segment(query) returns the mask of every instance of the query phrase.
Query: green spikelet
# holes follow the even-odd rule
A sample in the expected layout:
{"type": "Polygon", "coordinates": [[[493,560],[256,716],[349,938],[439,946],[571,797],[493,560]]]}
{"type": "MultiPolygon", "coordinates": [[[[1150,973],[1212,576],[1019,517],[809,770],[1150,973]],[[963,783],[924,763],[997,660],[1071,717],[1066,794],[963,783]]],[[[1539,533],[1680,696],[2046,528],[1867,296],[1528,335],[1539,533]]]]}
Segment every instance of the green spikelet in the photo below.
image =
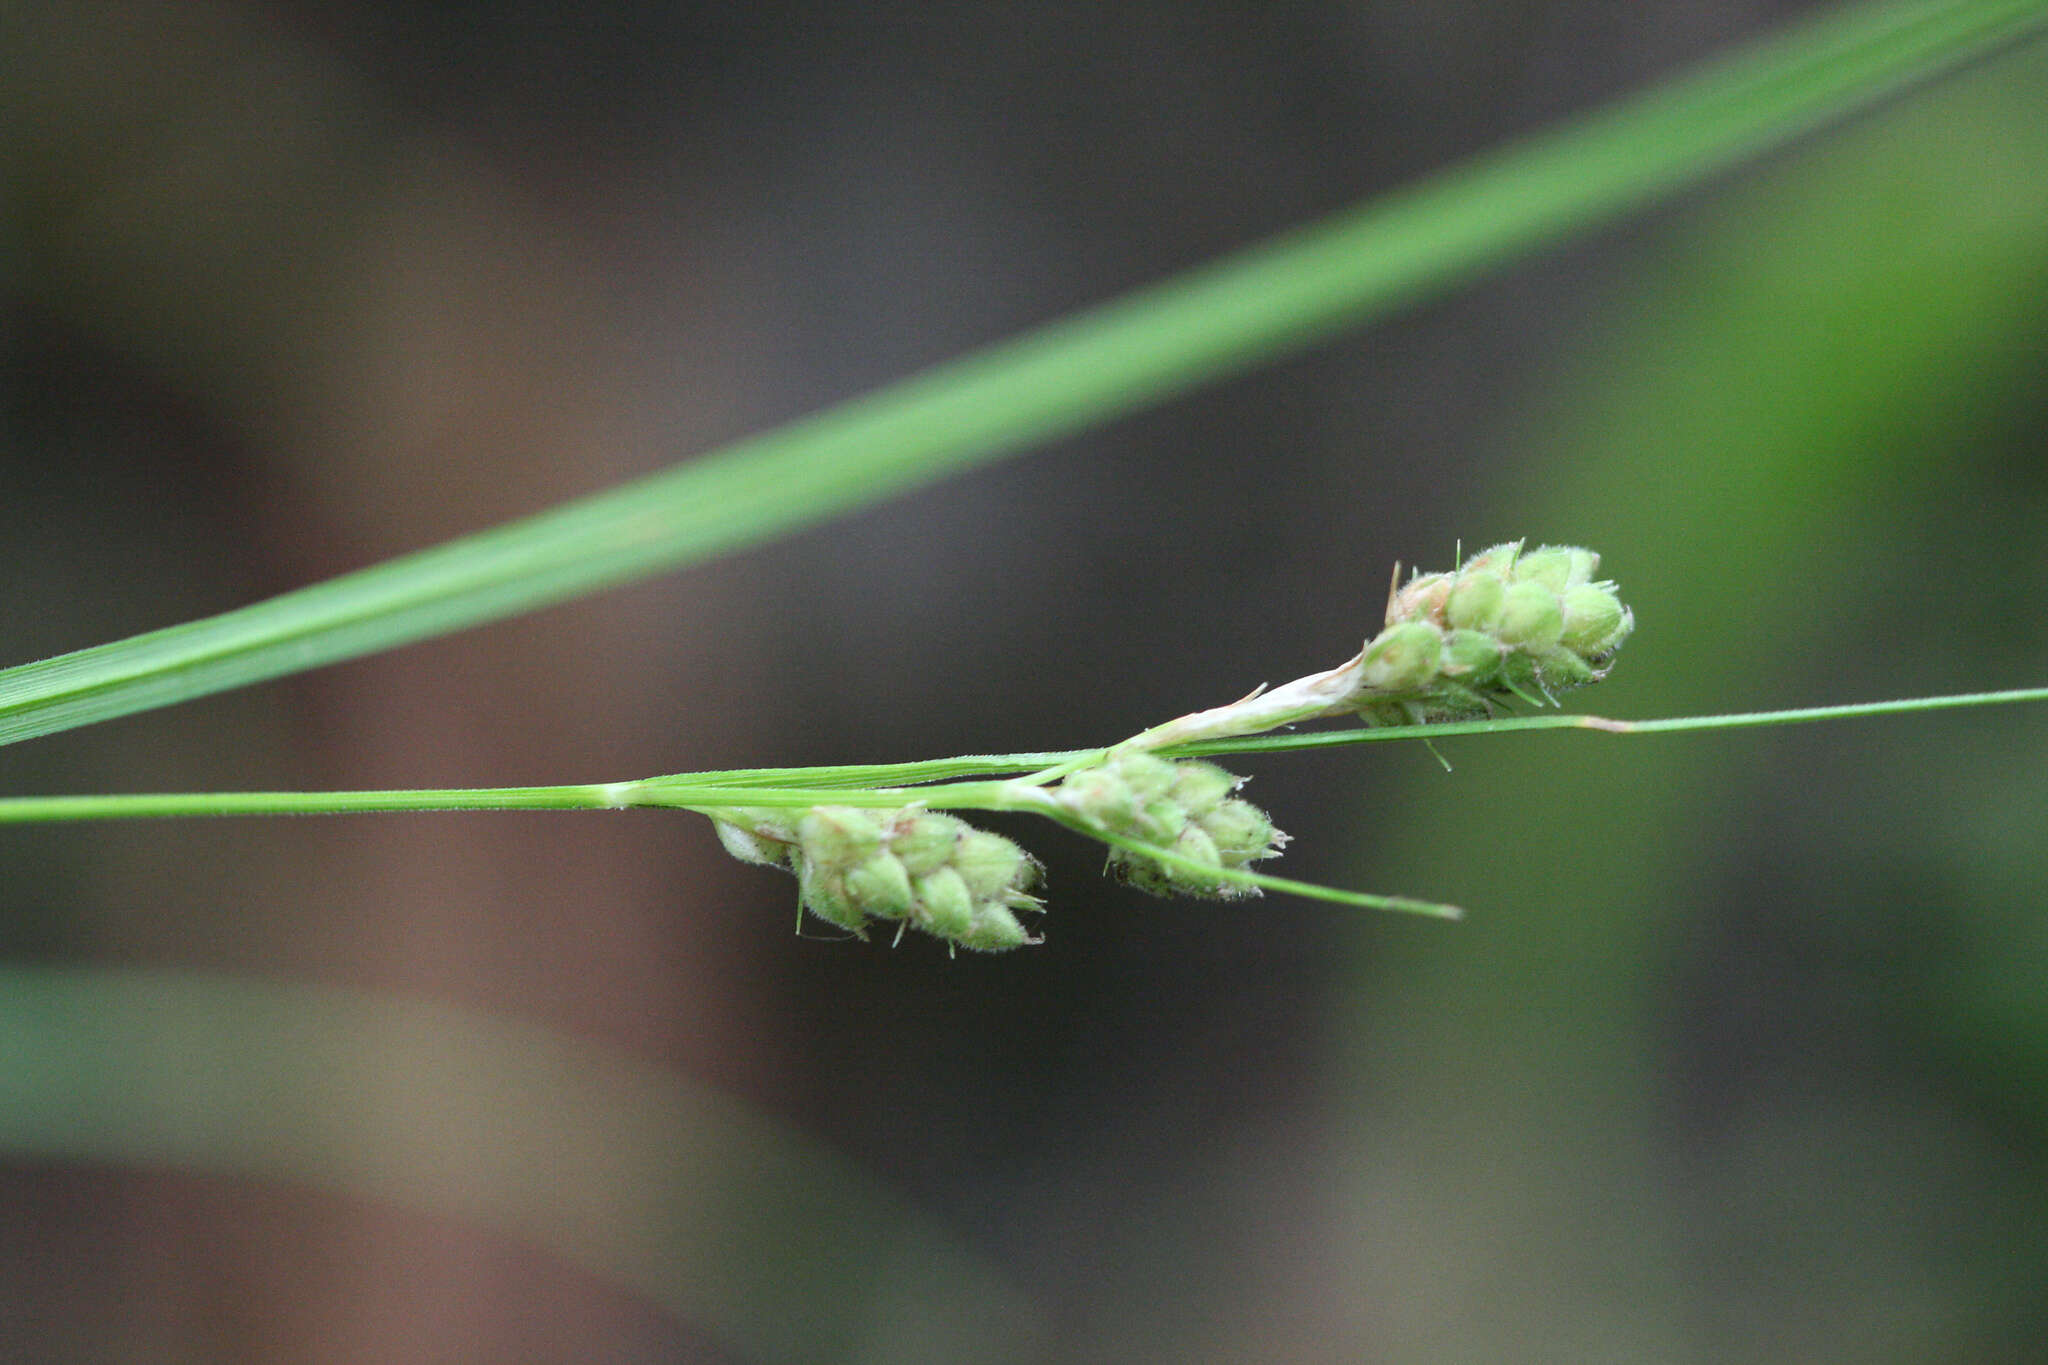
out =
{"type": "MultiPolygon", "coordinates": [[[[1101,765],[1071,774],[1056,791],[1056,798],[1072,811],[1109,832],[1148,844],[1211,868],[1236,870],[1257,859],[1274,856],[1287,840],[1261,809],[1231,795],[1244,781],[1213,764],[1193,760],[1171,761],[1138,749],[1115,750],[1101,765]]],[[[1258,890],[1119,848],[1111,849],[1109,867],[1120,880],[1152,894],[1231,898],[1258,894],[1258,890]]]]}
{"type": "Polygon", "coordinates": [[[1611,659],[1633,630],[1633,617],[1610,581],[1596,579],[1600,556],[1580,547],[1546,546],[1525,550],[1522,542],[1510,542],[1468,557],[1454,572],[1416,576],[1391,594],[1384,631],[1367,644],[1360,660],[1358,713],[1369,724],[1401,725],[1481,715],[1516,699],[1533,704],[1554,703],[1556,693],[1604,678],[1611,659]]]}
{"type": "Polygon", "coordinates": [[[787,866],[797,874],[802,907],[827,922],[863,937],[870,921],[893,921],[975,951],[1002,951],[1038,941],[1024,930],[1017,913],[1040,909],[1041,901],[1027,893],[1039,875],[1039,864],[1014,843],[946,814],[915,808],[892,810],[822,806],[795,814],[764,809],[722,810],[716,826],[724,846],[748,862],[787,866]]]}

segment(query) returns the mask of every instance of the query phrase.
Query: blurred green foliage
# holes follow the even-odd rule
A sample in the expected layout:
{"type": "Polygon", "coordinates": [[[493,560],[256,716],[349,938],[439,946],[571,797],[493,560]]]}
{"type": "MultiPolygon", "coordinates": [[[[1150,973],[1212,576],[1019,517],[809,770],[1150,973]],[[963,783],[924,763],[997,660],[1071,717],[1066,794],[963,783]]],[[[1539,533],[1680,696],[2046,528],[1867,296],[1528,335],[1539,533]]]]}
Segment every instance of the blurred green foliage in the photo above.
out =
{"type": "MultiPolygon", "coordinates": [[[[1385,1220],[1430,1230],[1375,1311],[1385,1359],[2020,1360],[2037,1346],[2048,1243],[2026,1233],[2048,1210],[2048,992],[2041,716],[2031,709],[1789,732],[1620,742],[1557,734],[1443,744],[1457,774],[1423,773],[1371,802],[1375,875],[1481,908],[1469,934],[1392,944],[1374,938],[1356,963],[1356,1024],[1333,1059],[1332,1085],[1351,1096],[1349,1209],[1361,1234],[1385,1220]]],[[[1808,149],[1642,244],[1637,275],[1501,434],[1510,481],[1493,499],[1502,525],[1599,545],[1644,625],[1595,709],[1654,716],[2021,684],[2048,674],[2042,361],[2048,336],[2048,55],[2029,49],[1808,149]]]]}

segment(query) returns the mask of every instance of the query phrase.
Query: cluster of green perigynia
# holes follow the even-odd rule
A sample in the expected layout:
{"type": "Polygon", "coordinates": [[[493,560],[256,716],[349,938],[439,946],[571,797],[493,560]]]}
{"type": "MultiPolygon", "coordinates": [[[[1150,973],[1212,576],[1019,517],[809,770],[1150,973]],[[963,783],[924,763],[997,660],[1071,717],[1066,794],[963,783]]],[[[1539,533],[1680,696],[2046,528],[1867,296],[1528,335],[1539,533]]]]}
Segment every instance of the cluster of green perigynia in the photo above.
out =
{"type": "Polygon", "coordinates": [[[1287,839],[1260,808],[1232,795],[1244,780],[1210,763],[1193,760],[1171,761],[1140,749],[1118,749],[1100,764],[1070,774],[1055,791],[1056,798],[1073,813],[1109,832],[1156,847],[1197,865],[1191,868],[1111,846],[1110,868],[1122,881],[1153,894],[1231,898],[1258,894],[1257,888],[1205,874],[1198,869],[1238,869],[1255,860],[1276,855],[1287,839]]]}
{"type": "Polygon", "coordinates": [[[889,810],[821,805],[798,813],[766,810],[728,811],[715,824],[724,847],[744,861],[787,867],[798,876],[801,904],[816,916],[862,937],[870,920],[895,921],[973,951],[1002,951],[1035,942],[1016,917],[1019,911],[1039,910],[1041,901],[1027,893],[1039,875],[1039,864],[1014,843],[946,814],[915,808],[889,810]]]}
{"type": "Polygon", "coordinates": [[[1482,714],[1513,697],[1538,705],[1563,690],[1599,680],[1633,628],[1633,617],[1610,581],[1596,579],[1600,556],[1578,547],[1544,546],[1529,551],[1514,541],[1466,558],[1454,572],[1420,575],[1396,589],[1389,603],[1385,629],[1368,643],[1361,660],[1359,713],[1370,724],[1407,724],[1482,714]]]}

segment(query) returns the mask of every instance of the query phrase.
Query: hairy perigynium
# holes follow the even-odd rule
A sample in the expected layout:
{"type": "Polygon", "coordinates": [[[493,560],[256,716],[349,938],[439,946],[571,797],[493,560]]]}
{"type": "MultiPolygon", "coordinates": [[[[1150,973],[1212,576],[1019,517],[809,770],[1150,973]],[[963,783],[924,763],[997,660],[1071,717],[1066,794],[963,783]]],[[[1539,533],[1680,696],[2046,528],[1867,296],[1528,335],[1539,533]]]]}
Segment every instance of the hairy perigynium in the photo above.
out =
{"type": "MultiPolygon", "coordinates": [[[[860,937],[874,920],[920,930],[959,947],[996,952],[1035,942],[1018,917],[1043,906],[1031,893],[1041,866],[1018,846],[935,808],[1034,811],[1097,839],[1109,848],[1109,871],[1125,882],[1153,894],[1227,898],[1259,894],[1262,888],[1300,889],[1300,885],[1251,871],[1248,864],[1277,855],[1287,840],[1262,810],[1234,794],[1245,780],[1207,762],[1161,755],[1173,746],[1251,735],[1308,720],[1350,715],[1369,725],[1421,724],[1490,714],[1516,700],[1554,704],[1557,692],[1600,680],[1634,626],[1611,581],[1595,579],[1600,557],[1588,549],[1511,542],[1466,558],[1451,572],[1415,576],[1391,591],[1383,630],[1340,667],[1152,728],[1112,747],[1022,778],[903,789],[900,806],[726,807],[711,809],[722,843],[738,858],[795,872],[802,909],[860,937]]],[[[1348,895],[1353,902],[1438,913],[1456,912],[1422,902],[1348,895]]]]}

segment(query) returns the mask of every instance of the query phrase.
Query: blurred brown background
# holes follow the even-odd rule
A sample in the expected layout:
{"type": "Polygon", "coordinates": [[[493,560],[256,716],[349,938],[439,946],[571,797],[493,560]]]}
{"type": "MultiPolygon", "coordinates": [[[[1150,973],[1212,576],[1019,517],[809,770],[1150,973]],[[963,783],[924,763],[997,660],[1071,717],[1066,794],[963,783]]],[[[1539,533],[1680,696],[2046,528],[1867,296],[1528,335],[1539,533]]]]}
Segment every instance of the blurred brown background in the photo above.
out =
{"type": "MultiPolygon", "coordinates": [[[[1056,832],[1011,828],[1051,864],[1046,946],[992,960],[793,937],[793,884],[723,859],[700,820],[657,814],[374,817],[10,829],[0,935],[12,960],[194,969],[446,1003],[525,1020],[736,1099],[853,1160],[1007,1280],[1044,1320],[1044,1344],[983,1340],[986,1358],[1139,1360],[2014,1361],[2043,1359],[2048,1068],[2040,711],[2016,709],[1852,726],[1644,739],[1543,735],[1445,742],[1451,776],[1413,745],[1260,762],[1253,792],[1296,837],[1288,873],[1468,904],[1463,926],[1395,922],[1283,899],[1227,906],[1155,903],[1099,879],[1099,854],[1056,832]]],[[[5,661],[22,661],[235,606],[658,468],[1391,187],[1764,32],[1810,6],[1703,4],[570,5],[65,3],[4,5],[6,214],[5,661]]],[[[715,564],[457,637],[9,750],[10,792],[516,784],[1093,744],[1343,659],[1375,624],[1388,568],[1519,535],[1600,547],[1642,622],[1612,681],[1574,706],[1644,716],[2024,685],[2048,679],[2041,606],[2048,315],[2048,60],[2036,44],[1396,322],[1091,434],[715,564]]],[[[207,1172],[0,1156],[0,1355],[34,1360],[726,1360],[739,1348],[546,1244],[394,1201],[207,1172]]],[[[431,1127],[438,1111],[400,1056],[363,1064],[364,1109],[431,1127]]],[[[820,1323],[821,1359],[918,1359],[914,1348],[855,1319],[820,1323]]],[[[914,1321],[948,1284],[882,1276],[860,1289],[914,1321]]],[[[748,1209],[731,1233],[773,1250],[776,1211],[748,1209]]],[[[807,1311],[768,1276],[760,1312],[807,1311]]]]}

